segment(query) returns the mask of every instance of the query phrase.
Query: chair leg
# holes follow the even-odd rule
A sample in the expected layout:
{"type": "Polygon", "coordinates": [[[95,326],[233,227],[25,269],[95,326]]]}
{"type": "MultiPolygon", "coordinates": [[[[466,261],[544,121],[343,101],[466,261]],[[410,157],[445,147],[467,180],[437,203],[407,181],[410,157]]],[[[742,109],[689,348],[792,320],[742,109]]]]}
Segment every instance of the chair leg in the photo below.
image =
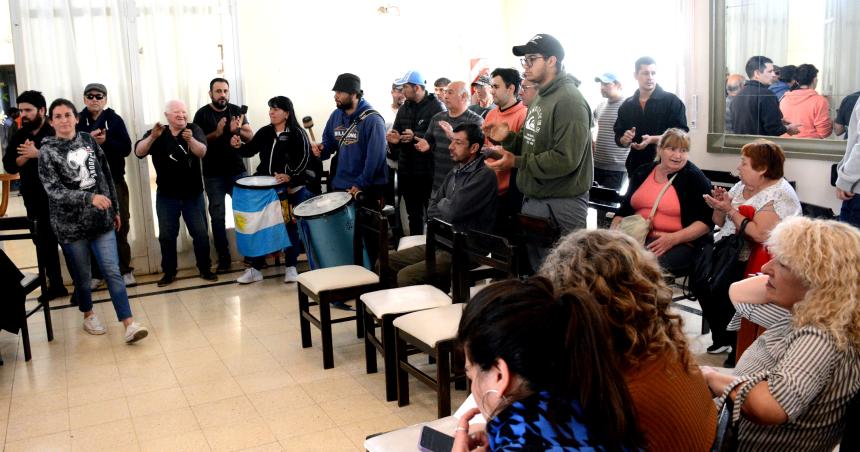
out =
{"type": "Polygon", "coordinates": [[[308,348],[312,346],[312,341],[309,320],[305,318],[303,314],[309,313],[309,302],[307,294],[305,293],[299,288],[298,294],[300,327],[302,343],[302,348],[308,348]]]}
{"type": "Polygon", "coordinates": [[[451,374],[450,363],[450,356],[448,351],[444,350],[440,351],[437,347],[436,355],[437,353],[437,373],[436,377],[437,385],[437,418],[448,417],[451,413],[451,403],[450,378],[451,374]]]}
{"type": "Polygon", "coordinates": [[[375,336],[376,326],[371,314],[365,310],[364,319],[365,331],[364,338],[366,365],[366,373],[370,374],[378,372],[377,361],[377,352],[375,346],[371,343],[370,338],[375,336]]]}
{"type": "Polygon", "coordinates": [[[321,299],[319,303],[320,315],[320,327],[322,339],[323,357],[324,369],[329,369],[334,367],[333,354],[332,327],[330,305],[328,301],[321,299]]]}
{"type": "Polygon", "coordinates": [[[32,355],[30,342],[29,333],[27,322],[27,315],[26,308],[22,303],[22,316],[21,333],[25,357],[25,361],[29,361],[32,359],[32,355]]]}
{"type": "Polygon", "coordinates": [[[386,401],[392,401],[397,399],[397,371],[398,365],[395,341],[395,331],[393,325],[393,319],[383,317],[382,322],[382,331],[383,355],[385,370],[386,401]]]}
{"type": "Polygon", "coordinates": [[[464,366],[465,366],[463,353],[452,353],[451,358],[452,374],[458,377],[454,381],[454,388],[457,390],[468,390],[467,382],[465,378],[460,378],[465,372],[464,366]]]}
{"type": "Polygon", "coordinates": [[[364,305],[360,299],[356,299],[356,330],[357,338],[364,338],[364,326],[365,318],[364,313],[366,309],[364,305]]]}
{"type": "Polygon", "coordinates": [[[408,362],[407,346],[406,341],[397,335],[395,329],[395,347],[396,365],[395,370],[397,374],[397,394],[398,406],[401,407],[409,405],[409,392],[408,375],[402,366],[403,364],[408,362]]]}
{"type": "Polygon", "coordinates": [[[47,336],[49,342],[54,339],[51,314],[50,302],[47,298],[43,300],[45,301],[40,301],[44,314],[47,336]]]}

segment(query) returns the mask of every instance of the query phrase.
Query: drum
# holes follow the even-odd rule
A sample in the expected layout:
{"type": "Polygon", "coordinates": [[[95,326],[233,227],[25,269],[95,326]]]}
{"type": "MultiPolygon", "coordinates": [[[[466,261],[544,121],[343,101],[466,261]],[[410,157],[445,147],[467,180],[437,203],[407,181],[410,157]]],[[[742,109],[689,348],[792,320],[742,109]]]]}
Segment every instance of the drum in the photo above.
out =
{"type": "MultiPolygon", "coordinates": [[[[293,213],[298,220],[300,235],[306,251],[310,268],[315,269],[354,264],[353,247],[353,242],[355,230],[355,209],[352,196],[346,192],[329,192],[306,200],[293,209],[293,213]]],[[[365,250],[364,255],[364,267],[370,268],[369,260],[365,250]]]]}
{"type": "Polygon", "coordinates": [[[271,176],[250,176],[236,180],[232,196],[232,204],[234,216],[237,248],[242,255],[250,257],[260,257],[290,247],[291,243],[284,222],[284,212],[278,191],[285,192],[284,185],[271,176]]]}

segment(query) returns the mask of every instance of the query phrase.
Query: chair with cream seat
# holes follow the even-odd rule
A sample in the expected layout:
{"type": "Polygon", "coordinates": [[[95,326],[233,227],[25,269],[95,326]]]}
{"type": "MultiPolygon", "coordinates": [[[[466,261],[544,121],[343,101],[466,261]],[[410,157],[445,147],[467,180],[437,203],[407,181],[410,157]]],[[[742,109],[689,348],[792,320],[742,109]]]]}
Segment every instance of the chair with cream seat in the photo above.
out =
{"type": "MultiPolygon", "coordinates": [[[[394,330],[393,323],[395,319],[408,313],[450,305],[453,301],[445,292],[430,284],[423,284],[382,290],[363,294],[360,298],[360,302],[364,307],[364,330],[366,365],[367,373],[377,373],[377,349],[383,357],[385,370],[386,398],[390,402],[397,398],[396,375],[396,356],[394,350],[394,330]],[[375,335],[377,326],[381,329],[379,336],[375,335]]],[[[452,275],[455,269],[459,270],[461,260],[460,253],[464,234],[454,231],[451,226],[437,219],[430,219],[427,227],[426,260],[429,275],[435,275],[435,254],[437,250],[443,250],[452,254],[452,275]]]]}
{"type": "Polygon", "coordinates": [[[318,269],[302,273],[297,278],[301,336],[303,349],[312,346],[311,332],[310,328],[311,324],[320,329],[322,341],[324,369],[334,368],[332,336],[332,324],[356,320],[356,334],[359,339],[364,335],[362,306],[358,302],[356,315],[332,319],[330,303],[343,302],[359,298],[364,293],[378,290],[383,287],[388,266],[388,226],[386,217],[379,212],[359,206],[356,210],[355,230],[353,244],[354,264],[318,269]],[[364,253],[363,232],[378,239],[380,275],[362,266],[364,253]],[[319,306],[319,318],[315,317],[310,311],[311,306],[319,306]]]}

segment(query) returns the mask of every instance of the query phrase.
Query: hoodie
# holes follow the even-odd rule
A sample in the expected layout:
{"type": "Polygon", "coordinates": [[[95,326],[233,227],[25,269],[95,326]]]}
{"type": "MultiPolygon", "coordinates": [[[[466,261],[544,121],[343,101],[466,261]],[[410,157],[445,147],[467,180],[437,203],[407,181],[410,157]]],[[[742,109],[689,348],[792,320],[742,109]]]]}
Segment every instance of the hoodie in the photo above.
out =
{"type": "Polygon", "coordinates": [[[433,193],[427,212],[428,217],[440,219],[453,225],[457,230],[465,232],[472,230],[483,232],[492,233],[495,226],[498,200],[497,191],[497,184],[495,172],[485,165],[483,156],[479,155],[476,159],[468,163],[455,166],[446,176],[438,190],[433,193]]]}
{"type": "Polygon", "coordinates": [[[259,129],[250,142],[242,146],[239,151],[242,157],[248,158],[260,153],[260,161],[256,169],[255,175],[267,175],[272,176],[276,173],[286,174],[291,178],[288,185],[291,189],[303,186],[313,179],[315,175],[308,175],[306,172],[309,162],[312,158],[309,141],[305,132],[300,128],[294,130],[288,127],[282,133],[276,133],[273,125],[269,124],[259,129]]]}
{"type": "MultiPolygon", "coordinates": [[[[799,133],[793,137],[800,138],[810,138],[821,139],[829,137],[832,132],[832,123],[829,113],[829,104],[827,100],[813,89],[808,88],[786,92],[780,102],[780,109],[785,120],[793,124],[799,124],[799,133]]],[[[784,138],[790,135],[784,133],[784,138]]]]}
{"type": "Polygon", "coordinates": [[[39,159],[39,175],[48,197],[51,224],[59,242],[65,244],[86,239],[92,239],[113,229],[115,217],[119,214],[119,206],[108,162],[104,153],[92,136],[86,133],[77,132],[72,140],[61,139],[55,136],[45,138],[40,149],[41,155],[39,159]],[[98,194],[104,195],[110,199],[112,206],[105,210],[99,210],[92,203],[93,197],[98,194]]]}
{"type": "Polygon", "coordinates": [[[407,100],[400,108],[393,124],[392,129],[401,133],[407,129],[411,129],[416,138],[408,143],[400,143],[389,145],[392,152],[392,158],[399,161],[398,166],[399,178],[414,176],[432,177],[433,173],[433,153],[422,153],[415,149],[415,139],[424,137],[435,114],[447,110],[440,100],[433,94],[427,93],[421,101],[417,103],[407,100]]]}
{"type": "Polygon", "coordinates": [[[837,175],[836,186],[842,190],[851,193],[860,194],[860,102],[857,102],[850,117],[846,130],[848,137],[845,154],[837,167],[837,175]]]}
{"type": "Polygon", "coordinates": [[[386,162],[387,144],[385,136],[386,131],[383,117],[377,114],[370,114],[354,128],[339,146],[341,137],[349,130],[351,125],[364,111],[372,109],[371,105],[362,97],[352,115],[347,115],[344,110],[336,109],[330,116],[324,129],[322,142],[323,150],[321,157],[324,161],[337,152],[338,156],[337,170],[332,181],[332,188],[345,191],[353,186],[363,189],[373,186],[382,186],[387,183],[388,169],[386,162]]]}
{"type": "MultiPolygon", "coordinates": [[[[497,107],[489,111],[486,116],[484,122],[485,124],[500,123],[508,124],[509,130],[519,133],[525,120],[527,108],[521,101],[517,101],[515,104],[504,110],[497,106],[497,107]]],[[[510,182],[511,170],[496,172],[498,182],[499,196],[503,195],[509,190],[510,182]]],[[[494,145],[488,138],[484,141],[487,146],[494,145]]]]}
{"type": "Polygon", "coordinates": [[[100,145],[107,159],[110,168],[114,183],[118,183],[124,180],[125,170],[125,158],[131,153],[131,140],[123,119],[112,108],[107,108],[94,120],[88,110],[84,108],[79,115],[79,121],[76,127],[77,131],[88,133],[100,129],[105,131],[106,138],[104,143],[100,145]]]}

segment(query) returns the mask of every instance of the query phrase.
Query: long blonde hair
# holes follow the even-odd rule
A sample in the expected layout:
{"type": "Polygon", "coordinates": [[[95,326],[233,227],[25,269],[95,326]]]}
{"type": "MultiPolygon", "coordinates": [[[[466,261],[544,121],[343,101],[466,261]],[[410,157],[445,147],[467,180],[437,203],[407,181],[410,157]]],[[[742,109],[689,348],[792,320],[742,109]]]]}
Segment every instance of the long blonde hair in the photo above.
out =
{"type": "Polygon", "coordinates": [[[644,362],[670,354],[675,356],[687,370],[691,369],[691,361],[680,316],[669,312],[669,306],[672,300],[672,292],[663,280],[661,271],[655,256],[644,249],[627,235],[617,231],[603,230],[579,230],[564,237],[551,252],[538,272],[552,281],[557,290],[578,289],[591,293],[603,308],[610,324],[613,346],[626,369],[633,368],[644,362]]]}
{"type": "Polygon", "coordinates": [[[860,349],[860,230],[850,225],[830,220],[816,220],[804,217],[788,217],[775,227],[766,243],[770,253],[804,283],[808,289],[803,299],[793,307],[793,322],[796,327],[814,326],[831,334],[840,348],[844,349],[850,346],[860,349]]]}

